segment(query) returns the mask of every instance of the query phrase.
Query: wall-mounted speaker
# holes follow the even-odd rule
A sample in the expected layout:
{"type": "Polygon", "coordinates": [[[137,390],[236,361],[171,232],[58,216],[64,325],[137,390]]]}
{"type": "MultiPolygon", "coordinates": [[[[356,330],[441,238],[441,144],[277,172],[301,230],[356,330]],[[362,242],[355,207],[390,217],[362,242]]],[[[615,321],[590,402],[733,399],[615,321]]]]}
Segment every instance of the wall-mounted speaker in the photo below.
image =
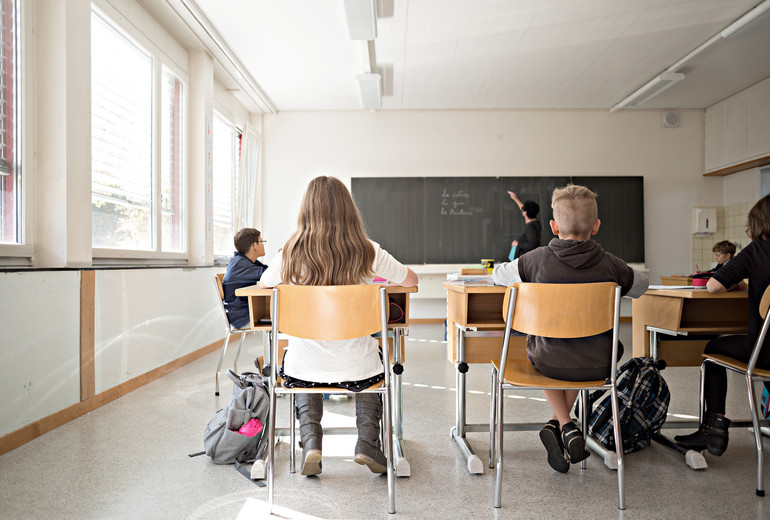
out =
{"type": "Polygon", "coordinates": [[[680,123],[680,115],[679,111],[673,110],[667,110],[661,112],[662,122],[662,128],[675,128],[679,127],[680,123]]]}

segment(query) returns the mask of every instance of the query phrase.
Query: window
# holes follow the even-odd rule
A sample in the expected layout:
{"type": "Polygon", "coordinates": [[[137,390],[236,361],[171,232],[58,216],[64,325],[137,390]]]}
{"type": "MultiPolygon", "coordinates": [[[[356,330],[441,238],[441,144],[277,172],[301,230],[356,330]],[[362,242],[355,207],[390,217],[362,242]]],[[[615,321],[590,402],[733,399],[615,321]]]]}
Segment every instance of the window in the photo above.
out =
{"type": "Polygon", "coordinates": [[[182,201],[183,186],[181,142],[184,122],[182,118],[183,109],[182,86],[181,80],[164,66],[162,76],[161,124],[161,184],[162,250],[179,252],[185,250],[184,233],[185,216],[182,201]]]}
{"type": "Polygon", "coordinates": [[[230,256],[234,249],[233,243],[235,215],[238,197],[238,163],[240,156],[241,133],[234,125],[218,112],[214,110],[213,131],[213,221],[214,243],[213,252],[215,256],[230,256]]]}
{"type": "Polygon", "coordinates": [[[94,248],[104,248],[167,252],[181,252],[185,250],[184,175],[182,147],[183,111],[183,82],[155,57],[94,10],[92,14],[92,241],[94,248]],[[158,111],[159,128],[156,132],[155,119],[158,111]]]}
{"type": "Polygon", "coordinates": [[[19,42],[18,3],[14,0],[0,0],[0,90],[0,214],[2,218],[2,226],[0,226],[0,243],[16,244],[21,242],[21,171],[19,165],[19,138],[20,134],[19,107],[19,42]]]}

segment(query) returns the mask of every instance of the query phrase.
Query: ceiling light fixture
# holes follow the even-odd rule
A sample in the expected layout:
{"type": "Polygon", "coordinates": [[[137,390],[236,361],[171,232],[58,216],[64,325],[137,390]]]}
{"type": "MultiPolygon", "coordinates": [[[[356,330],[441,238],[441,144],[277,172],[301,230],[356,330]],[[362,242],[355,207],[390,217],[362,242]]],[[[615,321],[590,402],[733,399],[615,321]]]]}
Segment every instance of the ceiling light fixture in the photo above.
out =
{"type": "Polygon", "coordinates": [[[684,79],[684,74],[676,72],[690,60],[721,40],[731,38],[747,37],[764,27],[770,22],[770,0],[765,0],[751,10],[672,65],[668,69],[623,100],[611,108],[611,112],[626,108],[637,108],[653,97],[684,79]]]}
{"type": "Polygon", "coordinates": [[[760,4],[726,28],[721,33],[721,38],[743,38],[748,37],[757,31],[765,27],[770,21],[770,0],[767,0],[760,4]]]}
{"type": "Polygon", "coordinates": [[[377,110],[381,109],[381,75],[374,73],[356,74],[355,79],[357,80],[361,105],[363,109],[372,110],[377,110]]]}
{"type": "Polygon", "coordinates": [[[349,35],[352,40],[374,40],[377,36],[376,9],[376,0],[345,0],[344,5],[347,21],[349,35]]]}
{"type": "Polygon", "coordinates": [[[650,81],[639,89],[614,106],[611,110],[611,113],[624,108],[638,108],[650,99],[671,87],[685,78],[684,73],[664,72],[650,81]]]}

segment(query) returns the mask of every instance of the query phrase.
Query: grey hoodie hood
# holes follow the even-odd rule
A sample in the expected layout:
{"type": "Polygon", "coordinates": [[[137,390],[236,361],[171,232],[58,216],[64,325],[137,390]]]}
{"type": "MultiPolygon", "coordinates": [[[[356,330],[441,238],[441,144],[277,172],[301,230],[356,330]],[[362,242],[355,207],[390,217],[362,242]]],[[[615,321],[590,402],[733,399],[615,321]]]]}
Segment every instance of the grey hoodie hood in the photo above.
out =
{"type": "Polygon", "coordinates": [[[600,262],[604,255],[604,250],[598,243],[591,239],[583,241],[571,240],[566,240],[555,238],[548,243],[550,248],[558,259],[565,264],[575,269],[585,269],[593,266],[600,262]]]}

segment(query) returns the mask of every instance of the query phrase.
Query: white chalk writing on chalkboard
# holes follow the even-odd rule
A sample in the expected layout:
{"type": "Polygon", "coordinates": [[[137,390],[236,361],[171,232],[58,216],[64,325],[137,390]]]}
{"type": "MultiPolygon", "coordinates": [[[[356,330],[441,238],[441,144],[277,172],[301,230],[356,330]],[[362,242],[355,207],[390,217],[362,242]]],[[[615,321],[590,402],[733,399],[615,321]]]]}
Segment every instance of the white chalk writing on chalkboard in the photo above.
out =
{"type": "Polygon", "coordinates": [[[450,193],[446,188],[444,188],[441,195],[441,199],[440,215],[472,216],[474,213],[474,208],[466,206],[466,202],[470,198],[470,194],[463,190],[450,193]]]}

